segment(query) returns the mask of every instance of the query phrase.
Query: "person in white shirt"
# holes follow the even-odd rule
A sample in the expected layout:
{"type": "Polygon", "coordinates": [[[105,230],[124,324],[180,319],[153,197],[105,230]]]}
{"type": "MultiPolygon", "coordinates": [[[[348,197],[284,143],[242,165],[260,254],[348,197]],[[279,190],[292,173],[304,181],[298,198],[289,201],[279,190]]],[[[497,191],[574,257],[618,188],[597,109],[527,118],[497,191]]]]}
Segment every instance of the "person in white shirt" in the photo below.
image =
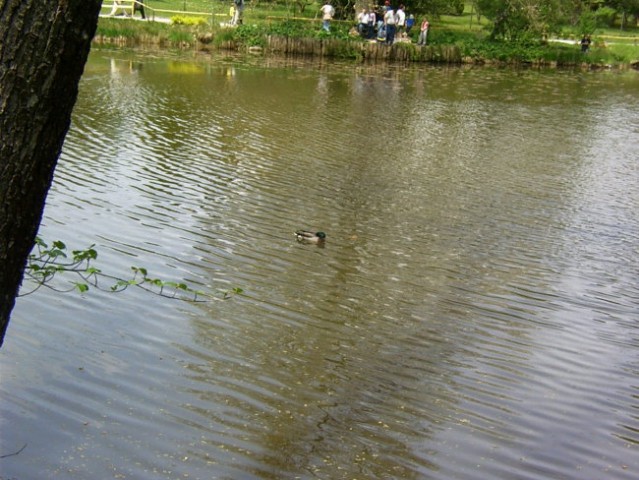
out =
{"type": "Polygon", "coordinates": [[[404,9],[404,5],[400,5],[396,13],[396,34],[401,37],[404,33],[406,17],[404,9]]]}
{"type": "Polygon", "coordinates": [[[366,9],[362,9],[362,10],[358,15],[358,32],[362,37],[366,38],[368,31],[367,33],[369,19],[369,15],[366,9]]]}
{"type": "Polygon", "coordinates": [[[396,16],[394,10],[389,6],[386,11],[384,18],[384,23],[386,31],[386,44],[391,45],[394,43],[395,34],[396,30],[396,16]]]}
{"type": "Polygon", "coordinates": [[[327,2],[324,6],[321,7],[320,12],[322,13],[323,25],[323,29],[328,32],[330,31],[330,22],[334,15],[335,11],[331,4],[327,2]]]}

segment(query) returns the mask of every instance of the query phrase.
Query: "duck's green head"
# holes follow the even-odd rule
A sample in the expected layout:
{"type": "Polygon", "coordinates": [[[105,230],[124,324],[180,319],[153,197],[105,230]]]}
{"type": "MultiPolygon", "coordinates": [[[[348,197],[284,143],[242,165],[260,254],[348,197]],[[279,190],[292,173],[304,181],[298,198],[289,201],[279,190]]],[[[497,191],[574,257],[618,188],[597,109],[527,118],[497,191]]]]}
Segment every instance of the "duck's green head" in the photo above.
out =
{"type": "Polygon", "coordinates": [[[323,239],[322,240],[326,238],[326,234],[324,232],[320,231],[316,233],[316,235],[319,239],[323,239]]]}

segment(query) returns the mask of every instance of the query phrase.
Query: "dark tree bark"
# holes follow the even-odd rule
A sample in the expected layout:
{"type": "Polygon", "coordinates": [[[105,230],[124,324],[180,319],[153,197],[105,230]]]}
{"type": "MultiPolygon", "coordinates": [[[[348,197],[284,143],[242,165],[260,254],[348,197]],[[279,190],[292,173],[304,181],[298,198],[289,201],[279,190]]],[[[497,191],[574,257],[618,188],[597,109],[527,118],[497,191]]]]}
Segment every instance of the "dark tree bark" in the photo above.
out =
{"type": "Polygon", "coordinates": [[[2,345],[9,320],[22,279],[25,265],[40,223],[45,201],[64,139],[70,124],[71,112],[77,98],[78,84],[83,71],[97,23],[101,0],[0,0],[0,346],[2,345]]]}

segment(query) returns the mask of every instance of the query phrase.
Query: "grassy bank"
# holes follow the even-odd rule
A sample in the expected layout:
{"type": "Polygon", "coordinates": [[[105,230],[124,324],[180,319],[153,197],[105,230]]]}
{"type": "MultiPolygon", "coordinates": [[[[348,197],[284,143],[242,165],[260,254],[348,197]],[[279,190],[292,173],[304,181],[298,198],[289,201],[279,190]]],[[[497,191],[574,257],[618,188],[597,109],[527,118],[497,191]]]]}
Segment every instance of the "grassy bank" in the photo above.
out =
{"type": "Polygon", "coordinates": [[[147,17],[170,19],[170,23],[146,21],[127,19],[100,18],[96,41],[128,46],[153,45],[169,48],[191,48],[244,50],[259,48],[291,54],[312,54],[359,60],[366,58],[417,61],[472,62],[476,63],[497,62],[520,64],[581,65],[602,66],[626,66],[639,62],[639,32],[602,29],[595,33],[590,52],[585,56],[579,50],[576,32],[567,29],[562,33],[563,41],[516,43],[489,40],[486,19],[479,21],[467,8],[462,16],[442,16],[432,21],[427,52],[416,45],[417,28],[412,31],[412,43],[396,44],[389,55],[348,33],[355,23],[349,21],[333,22],[330,34],[324,32],[315,13],[320,4],[310,6],[303,12],[293,9],[291,4],[249,4],[244,13],[244,24],[238,27],[229,27],[224,24],[230,20],[227,3],[207,0],[152,0],[147,9],[147,17]],[[284,48],[277,38],[286,39],[284,48]],[[454,56],[451,49],[457,52],[454,56]]]}

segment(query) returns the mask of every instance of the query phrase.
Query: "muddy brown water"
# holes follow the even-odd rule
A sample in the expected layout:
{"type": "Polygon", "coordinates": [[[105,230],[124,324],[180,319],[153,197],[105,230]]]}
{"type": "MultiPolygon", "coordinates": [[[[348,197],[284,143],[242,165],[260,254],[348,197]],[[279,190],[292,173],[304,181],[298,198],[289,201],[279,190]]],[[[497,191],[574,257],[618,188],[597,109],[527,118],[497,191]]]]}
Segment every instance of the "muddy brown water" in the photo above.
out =
{"type": "Polygon", "coordinates": [[[97,49],[87,65],[73,121],[47,205],[41,235],[79,249],[96,244],[99,268],[110,275],[128,277],[131,266],[144,266],[152,275],[218,294],[239,286],[245,293],[225,301],[194,303],[168,299],[135,288],[116,295],[92,289],[87,294],[61,294],[45,289],[19,299],[0,358],[0,454],[21,453],[0,459],[1,478],[262,479],[486,479],[635,479],[639,474],[639,381],[639,164],[639,77],[636,72],[591,72],[355,65],[221,57],[126,54],[97,49]],[[298,228],[321,229],[329,235],[324,249],[297,243],[292,233],[298,228]]]}

